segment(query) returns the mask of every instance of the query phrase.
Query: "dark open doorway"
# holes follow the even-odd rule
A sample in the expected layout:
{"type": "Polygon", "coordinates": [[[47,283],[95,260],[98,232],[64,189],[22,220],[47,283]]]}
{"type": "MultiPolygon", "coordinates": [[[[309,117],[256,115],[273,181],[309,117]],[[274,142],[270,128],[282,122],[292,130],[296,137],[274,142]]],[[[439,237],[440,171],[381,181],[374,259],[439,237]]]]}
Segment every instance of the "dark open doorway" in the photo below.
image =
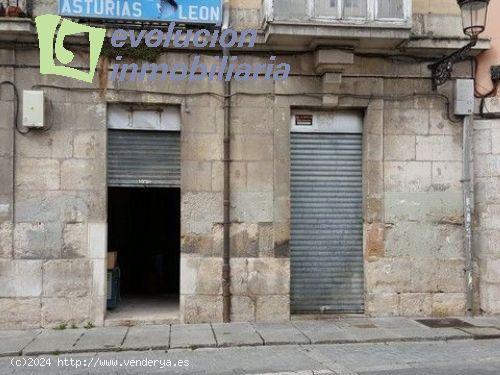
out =
{"type": "Polygon", "coordinates": [[[120,188],[114,187],[108,189],[108,250],[117,252],[117,264],[120,270],[120,300],[116,309],[108,313],[107,319],[115,320],[117,324],[129,321],[152,323],[161,323],[178,319],[180,275],[180,188],[120,188]]]}

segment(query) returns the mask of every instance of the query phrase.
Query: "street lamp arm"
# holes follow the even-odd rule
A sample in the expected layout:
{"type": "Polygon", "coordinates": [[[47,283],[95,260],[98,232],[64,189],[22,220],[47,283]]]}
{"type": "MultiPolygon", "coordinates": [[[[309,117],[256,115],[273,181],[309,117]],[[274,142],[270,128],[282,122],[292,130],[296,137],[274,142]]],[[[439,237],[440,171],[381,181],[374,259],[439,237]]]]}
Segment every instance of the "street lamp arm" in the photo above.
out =
{"type": "Polygon", "coordinates": [[[436,90],[438,86],[442,85],[450,79],[453,67],[456,63],[464,60],[468,58],[470,53],[472,49],[477,43],[477,38],[473,38],[467,45],[449,55],[442,58],[434,63],[431,64],[427,67],[431,70],[432,76],[432,81],[433,90],[436,90]]]}

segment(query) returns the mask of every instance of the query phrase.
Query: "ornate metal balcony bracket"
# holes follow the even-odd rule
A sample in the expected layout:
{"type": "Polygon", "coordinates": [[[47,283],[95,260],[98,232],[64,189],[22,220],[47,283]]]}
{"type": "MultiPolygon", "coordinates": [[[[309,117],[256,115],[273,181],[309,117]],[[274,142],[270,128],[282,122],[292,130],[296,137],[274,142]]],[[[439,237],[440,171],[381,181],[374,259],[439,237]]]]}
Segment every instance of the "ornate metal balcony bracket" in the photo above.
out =
{"type": "Polygon", "coordinates": [[[471,42],[466,45],[460,49],[447,56],[428,66],[432,73],[433,86],[433,90],[435,90],[450,79],[454,64],[464,60],[468,57],[471,50],[477,43],[477,39],[472,39],[471,42]]]}

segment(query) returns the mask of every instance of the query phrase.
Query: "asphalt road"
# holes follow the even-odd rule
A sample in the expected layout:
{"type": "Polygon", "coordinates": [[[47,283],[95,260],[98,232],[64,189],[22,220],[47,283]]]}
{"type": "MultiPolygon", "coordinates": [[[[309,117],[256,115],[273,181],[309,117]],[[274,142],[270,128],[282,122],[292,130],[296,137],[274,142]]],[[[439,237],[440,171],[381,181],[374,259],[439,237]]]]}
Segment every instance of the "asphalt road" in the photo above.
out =
{"type": "Polygon", "coordinates": [[[180,374],[273,374],[326,375],[331,374],[396,375],[412,375],[416,374],[435,375],[440,374],[463,375],[500,375],[500,340],[461,340],[445,342],[402,342],[386,344],[360,344],[251,347],[187,350],[181,350],[138,352],[130,352],[29,357],[10,357],[0,358],[0,374],[180,374]]]}

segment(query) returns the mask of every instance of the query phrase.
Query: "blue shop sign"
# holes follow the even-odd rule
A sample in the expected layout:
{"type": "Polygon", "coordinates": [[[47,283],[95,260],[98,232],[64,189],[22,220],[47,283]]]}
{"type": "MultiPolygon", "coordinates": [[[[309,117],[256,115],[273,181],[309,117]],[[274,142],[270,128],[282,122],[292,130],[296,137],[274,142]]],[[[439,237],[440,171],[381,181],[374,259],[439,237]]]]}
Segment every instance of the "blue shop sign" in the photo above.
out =
{"type": "Polygon", "coordinates": [[[59,0],[59,15],[69,17],[101,19],[118,20],[146,21],[155,22],[169,22],[173,21],[182,23],[215,24],[221,23],[222,19],[222,0],[59,0]]]}

